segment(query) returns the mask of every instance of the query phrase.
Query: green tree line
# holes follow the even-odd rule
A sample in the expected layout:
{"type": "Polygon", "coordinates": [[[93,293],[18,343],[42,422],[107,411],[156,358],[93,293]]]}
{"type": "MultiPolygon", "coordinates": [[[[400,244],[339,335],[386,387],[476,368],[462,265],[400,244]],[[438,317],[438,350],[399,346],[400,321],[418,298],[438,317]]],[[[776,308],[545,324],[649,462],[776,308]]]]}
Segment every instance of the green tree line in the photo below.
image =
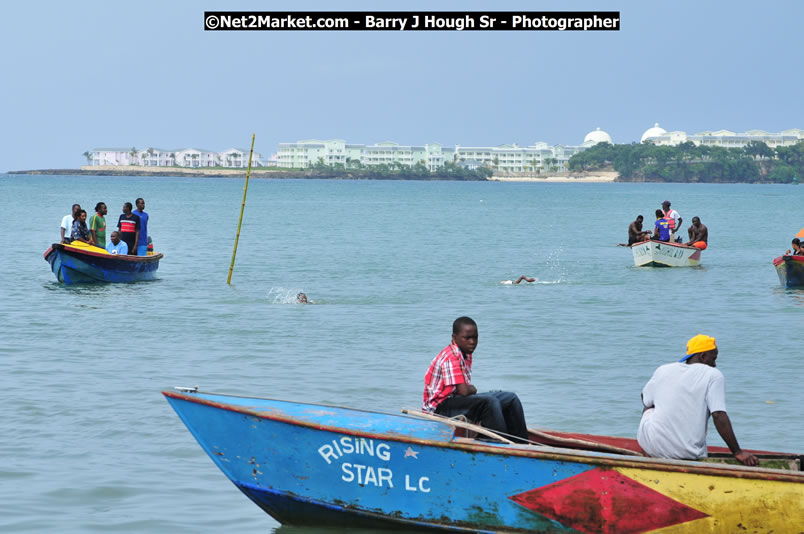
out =
{"type": "Polygon", "coordinates": [[[453,162],[448,162],[435,171],[430,171],[422,161],[410,166],[397,162],[367,166],[358,161],[349,161],[345,164],[341,163],[326,164],[321,157],[318,162],[311,167],[312,176],[324,178],[365,179],[412,180],[449,180],[478,181],[487,180],[492,174],[492,170],[485,167],[474,169],[465,168],[453,162]]]}
{"type": "Polygon", "coordinates": [[[569,171],[590,171],[612,168],[619,173],[618,180],[625,181],[712,182],[792,183],[795,179],[804,180],[804,140],[794,145],[770,148],[763,142],[753,141],[741,148],[728,148],[717,146],[697,146],[689,141],[676,146],[657,146],[650,142],[614,145],[607,143],[600,143],[571,157],[568,163],[569,171]]]}

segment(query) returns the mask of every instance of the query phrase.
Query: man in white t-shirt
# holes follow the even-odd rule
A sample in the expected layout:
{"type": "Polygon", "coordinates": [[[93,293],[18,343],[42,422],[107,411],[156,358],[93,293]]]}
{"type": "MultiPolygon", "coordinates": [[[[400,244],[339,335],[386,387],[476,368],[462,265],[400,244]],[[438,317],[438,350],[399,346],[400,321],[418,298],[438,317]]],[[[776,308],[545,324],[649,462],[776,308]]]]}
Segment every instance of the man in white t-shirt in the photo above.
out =
{"type": "Polygon", "coordinates": [[[683,222],[683,220],[677,211],[671,208],[671,203],[668,199],[662,202],[662,211],[666,219],[671,220],[670,231],[671,231],[670,238],[670,242],[675,242],[675,237],[678,233],[683,222]]]}
{"type": "Polygon", "coordinates": [[[699,459],[707,456],[706,438],[709,416],[712,415],[717,430],[735,457],[744,465],[755,466],[759,463],[754,455],[741,451],[726,411],[725,398],[725,379],[722,373],[715,368],[718,351],[714,338],[698,334],[687,342],[687,355],[678,362],[663,365],[657,369],[642,391],[643,413],[637,435],[638,443],[649,456],[674,459],[699,459]]]}
{"type": "Polygon", "coordinates": [[[73,222],[81,208],[79,204],[73,204],[72,209],[72,213],[63,217],[60,227],[61,240],[59,241],[62,243],[71,243],[71,235],[73,222]]]}

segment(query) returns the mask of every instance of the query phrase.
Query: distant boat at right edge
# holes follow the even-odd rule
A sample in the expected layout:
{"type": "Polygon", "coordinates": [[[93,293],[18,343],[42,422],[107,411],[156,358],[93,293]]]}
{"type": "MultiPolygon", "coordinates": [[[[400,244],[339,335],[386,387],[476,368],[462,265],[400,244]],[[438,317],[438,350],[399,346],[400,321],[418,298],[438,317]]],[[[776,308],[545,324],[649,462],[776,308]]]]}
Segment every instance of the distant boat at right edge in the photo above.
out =
{"type": "Polygon", "coordinates": [[[782,287],[787,288],[804,288],[804,256],[798,255],[786,255],[775,258],[773,262],[782,287]]]}

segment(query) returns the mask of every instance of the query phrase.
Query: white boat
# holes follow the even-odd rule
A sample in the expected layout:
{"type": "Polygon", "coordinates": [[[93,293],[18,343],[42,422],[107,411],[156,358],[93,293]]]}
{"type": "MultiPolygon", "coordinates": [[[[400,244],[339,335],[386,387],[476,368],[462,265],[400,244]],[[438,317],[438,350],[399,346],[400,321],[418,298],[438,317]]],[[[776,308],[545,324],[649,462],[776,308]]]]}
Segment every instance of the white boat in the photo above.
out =
{"type": "Polygon", "coordinates": [[[695,247],[683,245],[679,243],[675,243],[650,240],[636,243],[631,246],[635,266],[674,267],[685,267],[696,266],[700,264],[702,250],[695,247]]]}

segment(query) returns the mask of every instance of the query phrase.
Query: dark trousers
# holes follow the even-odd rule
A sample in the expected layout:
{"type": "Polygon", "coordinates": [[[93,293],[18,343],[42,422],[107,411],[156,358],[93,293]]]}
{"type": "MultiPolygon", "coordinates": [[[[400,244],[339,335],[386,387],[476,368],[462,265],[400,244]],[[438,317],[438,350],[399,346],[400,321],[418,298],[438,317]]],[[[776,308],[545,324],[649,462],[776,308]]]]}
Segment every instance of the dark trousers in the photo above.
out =
{"type": "Polygon", "coordinates": [[[441,402],[436,409],[436,414],[452,417],[463,415],[471,421],[479,421],[482,426],[490,430],[514,436],[522,439],[513,441],[527,440],[528,436],[524,413],[520,400],[515,393],[502,391],[493,391],[466,396],[455,395],[441,402]]]}
{"type": "Polygon", "coordinates": [[[120,232],[120,239],[127,243],[128,249],[128,255],[132,255],[137,256],[137,245],[135,242],[135,233],[125,232],[120,232]]]}

